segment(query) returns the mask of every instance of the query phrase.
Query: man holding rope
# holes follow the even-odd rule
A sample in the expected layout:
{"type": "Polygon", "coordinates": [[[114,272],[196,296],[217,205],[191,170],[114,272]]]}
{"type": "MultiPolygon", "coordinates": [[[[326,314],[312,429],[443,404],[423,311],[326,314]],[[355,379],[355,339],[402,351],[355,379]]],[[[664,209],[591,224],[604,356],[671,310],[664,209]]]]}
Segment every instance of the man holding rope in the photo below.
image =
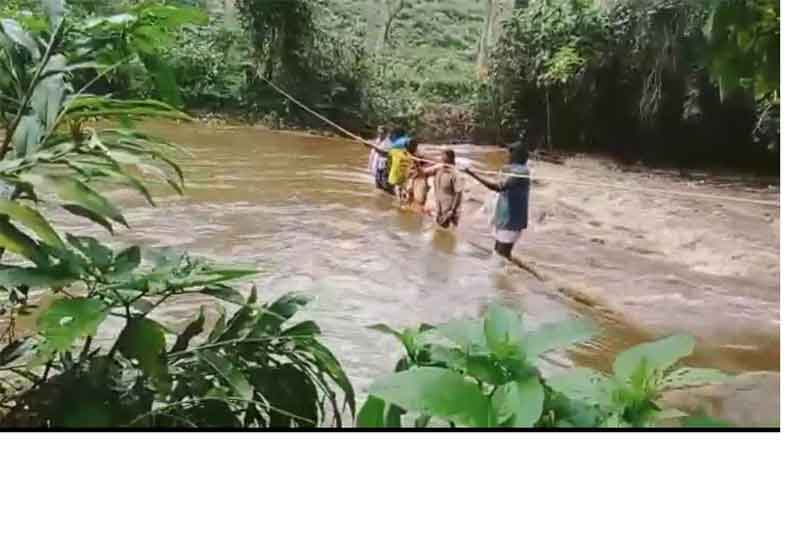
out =
{"type": "Polygon", "coordinates": [[[489,189],[499,194],[498,200],[492,222],[494,228],[495,252],[510,260],[514,246],[528,225],[530,186],[529,171],[527,164],[529,157],[528,147],[522,143],[515,143],[509,147],[509,165],[502,171],[508,175],[506,179],[498,181],[486,180],[466,167],[464,171],[489,189]]]}

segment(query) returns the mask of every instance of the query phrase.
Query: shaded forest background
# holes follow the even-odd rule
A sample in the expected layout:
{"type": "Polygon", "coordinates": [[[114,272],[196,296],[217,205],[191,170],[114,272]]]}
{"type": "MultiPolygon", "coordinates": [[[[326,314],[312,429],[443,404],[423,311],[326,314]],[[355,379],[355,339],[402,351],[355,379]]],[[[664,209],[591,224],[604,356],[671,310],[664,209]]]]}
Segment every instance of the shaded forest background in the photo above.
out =
{"type": "MultiPolygon", "coordinates": [[[[175,42],[158,35],[146,36],[153,54],[174,73],[170,86],[152,76],[151,66],[135,65],[102,78],[105,90],[121,97],[159,97],[196,112],[239,116],[278,127],[323,129],[319,122],[272,91],[262,78],[276,82],[313,107],[350,129],[370,134],[378,124],[400,123],[424,140],[501,143],[523,137],[533,145],[564,151],[606,152],[621,158],[689,165],[738,166],[774,172],[779,169],[779,125],[780,1],[774,0],[173,0],[159,3],[193,7],[206,16],[201,24],[181,25],[175,42]]],[[[110,14],[140,3],[133,0],[73,0],[73,14],[110,14]]],[[[7,15],[30,9],[30,24],[36,24],[36,1],[8,0],[0,10],[7,15]]]]}

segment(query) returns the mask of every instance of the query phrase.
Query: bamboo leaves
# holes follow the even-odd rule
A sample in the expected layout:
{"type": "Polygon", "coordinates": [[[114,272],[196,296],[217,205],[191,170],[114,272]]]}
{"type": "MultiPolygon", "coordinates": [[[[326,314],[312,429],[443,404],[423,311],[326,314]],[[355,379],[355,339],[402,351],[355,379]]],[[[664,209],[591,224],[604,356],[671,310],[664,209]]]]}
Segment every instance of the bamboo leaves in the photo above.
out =
{"type": "Polygon", "coordinates": [[[0,200],[0,216],[5,215],[14,221],[29,229],[34,233],[45,243],[54,248],[64,248],[63,242],[47,220],[36,210],[21,204],[10,201],[0,200]]]}
{"type": "Polygon", "coordinates": [[[73,178],[63,178],[55,181],[55,189],[60,199],[68,205],[72,204],[72,210],[76,207],[86,211],[85,216],[97,222],[104,227],[109,227],[106,218],[128,227],[127,223],[120,210],[106,198],[91,188],[83,182],[73,178]]]}

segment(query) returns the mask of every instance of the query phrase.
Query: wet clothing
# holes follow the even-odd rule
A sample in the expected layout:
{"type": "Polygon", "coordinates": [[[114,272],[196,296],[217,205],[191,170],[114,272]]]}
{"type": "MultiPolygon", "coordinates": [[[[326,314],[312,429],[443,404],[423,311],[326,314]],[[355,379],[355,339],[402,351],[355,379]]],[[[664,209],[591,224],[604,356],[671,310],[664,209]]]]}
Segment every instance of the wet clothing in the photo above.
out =
{"type": "Polygon", "coordinates": [[[405,184],[408,179],[409,172],[413,162],[410,153],[406,150],[393,148],[388,152],[389,160],[389,170],[388,183],[393,186],[401,186],[405,184]]]}
{"type": "Polygon", "coordinates": [[[512,245],[516,243],[520,238],[523,230],[516,231],[495,229],[494,232],[494,239],[498,242],[504,244],[508,244],[512,245]]]}
{"type": "Polygon", "coordinates": [[[413,201],[419,205],[424,206],[427,200],[429,190],[429,186],[427,178],[421,174],[413,177],[412,184],[412,189],[413,201]]]}
{"type": "Polygon", "coordinates": [[[461,205],[454,209],[453,208],[459,195],[462,197],[463,187],[462,179],[459,178],[453,166],[442,166],[437,169],[433,182],[433,189],[435,197],[435,212],[437,223],[441,226],[446,228],[451,224],[457,225],[459,221],[461,205]]]}
{"type": "Polygon", "coordinates": [[[496,240],[494,248],[495,252],[505,258],[510,259],[512,255],[512,251],[514,247],[514,243],[502,243],[496,240]]]}
{"type": "Polygon", "coordinates": [[[394,186],[390,185],[388,181],[388,171],[385,167],[377,172],[375,176],[376,187],[393,195],[395,193],[394,186]]]}
{"type": "Polygon", "coordinates": [[[501,185],[492,224],[494,228],[495,252],[507,259],[511,259],[513,247],[528,226],[529,214],[530,179],[522,176],[529,176],[529,170],[527,166],[518,164],[510,164],[503,171],[509,175],[501,185]],[[523,177],[510,176],[511,173],[523,177]]]}
{"type": "MultiPolygon", "coordinates": [[[[371,174],[376,177],[379,170],[386,168],[386,157],[381,156],[374,148],[370,153],[368,167],[371,174]]],[[[384,148],[387,150],[390,148],[390,143],[389,138],[385,137],[376,141],[375,145],[379,147],[384,148]]]]}
{"type": "Polygon", "coordinates": [[[513,232],[519,232],[525,230],[528,226],[530,186],[530,179],[523,177],[509,176],[510,173],[529,176],[529,170],[525,165],[511,164],[504,170],[508,175],[507,179],[502,183],[492,224],[497,231],[502,230],[513,232]]]}

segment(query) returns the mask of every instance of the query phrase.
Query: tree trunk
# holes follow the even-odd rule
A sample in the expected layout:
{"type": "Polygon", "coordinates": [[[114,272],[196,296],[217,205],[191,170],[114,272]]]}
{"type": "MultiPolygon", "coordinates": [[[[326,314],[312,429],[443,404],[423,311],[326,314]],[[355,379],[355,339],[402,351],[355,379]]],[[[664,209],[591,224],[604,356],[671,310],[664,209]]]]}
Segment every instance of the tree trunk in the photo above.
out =
{"type": "Polygon", "coordinates": [[[486,15],[482,29],[479,44],[477,59],[477,67],[479,72],[483,73],[486,67],[488,51],[491,43],[491,36],[495,12],[496,0],[485,0],[486,4],[486,15]]]}
{"type": "Polygon", "coordinates": [[[546,91],[546,107],[547,111],[546,128],[546,145],[549,150],[553,150],[552,127],[552,122],[551,101],[550,92],[548,88],[546,91]]]}
{"type": "Polygon", "coordinates": [[[477,64],[480,74],[484,74],[488,64],[488,59],[491,49],[499,38],[500,23],[504,20],[505,16],[510,14],[510,0],[485,0],[486,4],[486,16],[483,25],[478,49],[477,64]]]}
{"type": "Polygon", "coordinates": [[[228,29],[232,29],[237,27],[238,22],[238,15],[235,0],[225,0],[225,7],[224,12],[225,20],[225,24],[228,29]]]}
{"type": "Polygon", "coordinates": [[[371,0],[371,4],[367,16],[367,22],[366,43],[368,51],[376,48],[379,43],[379,28],[382,17],[382,11],[381,0],[371,0]]]}
{"type": "Polygon", "coordinates": [[[382,0],[385,17],[382,31],[378,45],[378,51],[382,50],[385,46],[387,44],[392,26],[397,16],[405,6],[405,0],[382,0]]]}

